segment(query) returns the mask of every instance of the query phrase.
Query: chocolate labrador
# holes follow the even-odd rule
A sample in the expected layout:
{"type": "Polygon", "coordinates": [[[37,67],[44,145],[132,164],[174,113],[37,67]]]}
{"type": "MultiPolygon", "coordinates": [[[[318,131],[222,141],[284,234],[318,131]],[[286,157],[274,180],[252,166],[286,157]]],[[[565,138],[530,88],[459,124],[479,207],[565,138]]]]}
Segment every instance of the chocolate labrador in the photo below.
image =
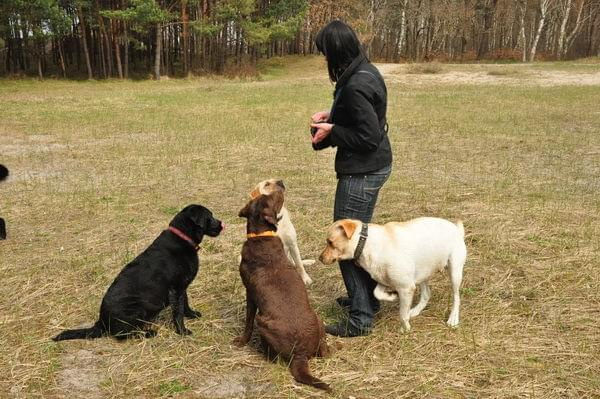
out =
{"type": "Polygon", "coordinates": [[[328,353],[323,324],[310,305],[305,285],[286,255],[281,239],[276,235],[277,217],[283,205],[283,193],[276,191],[269,195],[261,195],[252,200],[240,211],[239,216],[247,219],[247,241],[243,244],[240,271],[242,280],[246,288],[246,321],[244,333],[233,341],[236,346],[242,346],[248,343],[252,334],[255,316],[263,347],[268,354],[280,355],[290,361],[290,372],[298,382],[326,390],[330,389],[328,385],[310,374],[308,363],[309,359],[315,356],[325,357],[328,353]]]}

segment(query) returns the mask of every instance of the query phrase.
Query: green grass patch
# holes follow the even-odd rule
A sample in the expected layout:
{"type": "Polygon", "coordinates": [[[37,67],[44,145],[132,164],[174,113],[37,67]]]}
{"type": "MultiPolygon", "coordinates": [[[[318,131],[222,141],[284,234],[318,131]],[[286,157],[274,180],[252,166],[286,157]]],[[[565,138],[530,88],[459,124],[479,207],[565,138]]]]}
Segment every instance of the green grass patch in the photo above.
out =
{"type": "Polygon", "coordinates": [[[170,381],[162,382],[159,386],[159,393],[161,397],[172,397],[187,391],[191,388],[189,386],[177,380],[170,381]]]}

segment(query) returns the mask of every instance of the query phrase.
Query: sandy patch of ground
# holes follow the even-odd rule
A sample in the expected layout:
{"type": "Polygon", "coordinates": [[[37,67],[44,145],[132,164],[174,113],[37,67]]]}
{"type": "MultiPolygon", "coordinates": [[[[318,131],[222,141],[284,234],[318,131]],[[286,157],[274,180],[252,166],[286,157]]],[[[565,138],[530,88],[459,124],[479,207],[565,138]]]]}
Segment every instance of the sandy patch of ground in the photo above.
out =
{"type": "Polygon", "coordinates": [[[496,85],[500,84],[549,86],[564,85],[600,85],[600,72],[590,73],[555,71],[542,71],[528,69],[528,64],[520,65],[482,65],[476,70],[467,72],[452,70],[453,65],[443,64],[440,72],[435,74],[413,73],[408,73],[408,64],[377,64],[378,68],[389,82],[418,85],[437,84],[463,84],[486,85],[496,85]]]}
{"type": "Polygon", "coordinates": [[[253,376],[248,372],[237,371],[229,374],[214,378],[206,382],[206,386],[195,391],[199,398],[223,399],[228,398],[250,398],[259,396],[269,391],[269,385],[265,384],[258,384],[253,376]]]}
{"type": "Polygon", "coordinates": [[[29,154],[33,153],[37,153],[54,151],[63,149],[67,147],[67,146],[63,144],[53,143],[34,143],[30,144],[25,143],[21,144],[10,144],[0,145],[0,151],[3,155],[8,156],[16,156],[29,154]]]}
{"type": "Polygon", "coordinates": [[[100,384],[104,377],[104,375],[101,371],[98,360],[99,356],[90,350],[81,349],[73,353],[67,353],[63,355],[62,362],[62,367],[57,376],[59,388],[59,397],[83,397],[91,399],[99,398],[103,397],[100,384]]]}

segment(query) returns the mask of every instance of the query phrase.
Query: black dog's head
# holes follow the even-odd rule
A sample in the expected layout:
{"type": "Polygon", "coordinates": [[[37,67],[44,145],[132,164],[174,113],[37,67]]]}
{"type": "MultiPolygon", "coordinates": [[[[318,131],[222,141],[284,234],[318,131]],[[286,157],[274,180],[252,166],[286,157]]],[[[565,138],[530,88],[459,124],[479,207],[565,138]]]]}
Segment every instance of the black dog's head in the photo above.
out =
{"type": "Polygon", "coordinates": [[[203,236],[207,235],[214,238],[220,234],[224,227],[223,223],[219,220],[213,217],[212,212],[203,206],[193,204],[187,206],[176,215],[170,223],[169,225],[174,227],[180,230],[194,240],[199,244],[202,240],[203,236]]]}
{"type": "Polygon", "coordinates": [[[4,165],[0,164],[0,181],[6,179],[9,174],[9,172],[7,168],[4,165]]]}
{"type": "Polygon", "coordinates": [[[260,195],[248,202],[246,206],[240,210],[239,215],[241,217],[247,218],[248,221],[247,226],[249,231],[261,231],[267,229],[271,229],[276,230],[278,221],[277,216],[281,210],[284,202],[284,196],[281,191],[275,191],[268,195],[260,195]]]}

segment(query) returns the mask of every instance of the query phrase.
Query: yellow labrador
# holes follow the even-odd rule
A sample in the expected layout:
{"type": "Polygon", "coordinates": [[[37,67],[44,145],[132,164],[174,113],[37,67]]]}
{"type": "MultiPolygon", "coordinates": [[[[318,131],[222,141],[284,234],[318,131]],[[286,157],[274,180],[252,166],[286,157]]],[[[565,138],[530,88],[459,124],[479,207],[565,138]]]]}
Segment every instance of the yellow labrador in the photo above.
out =
{"type": "Polygon", "coordinates": [[[400,315],[403,331],[410,331],[409,319],[418,315],[426,306],[430,297],[429,279],[435,271],[442,270],[447,266],[453,293],[453,304],[447,323],[451,327],[457,326],[459,322],[460,297],[459,292],[467,252],[464,240],[464,230],[462,222],[453,223],[444,219],[429,217],[422,217],[402,223],[391,222],[384,225],[364,224],[357,220],[345,219],[336,222],[329,227],[327,234],[327,245],[320,257],[321,263],[330,264],[340,260],[354,259],[357,264],[368,272],[378,284],[374,291],[374,296],[380,300],[392,301],[399,299],[400,315]],[[417,283],[420,287],[420,301],[414,308],[410,308],[417,283]]]}
{"type": "MultiPolygon", "coordinates": [[[[297,242],[297,234],[290,218],[289,212],[284,205],[278,215],[277,234],[283,243],[287,256],[295,266],[303,281],[307,285],[311,284],[312,280],[305,270],[304,266],[310,266],[316,262],[313,260],[302,260],[297,242]]],[[[250,194],[253,199],[262,194],[268,195],[276,191],[285,192],[285,186],[282,180],[272,179],[259,182],[250,194]]]]}

